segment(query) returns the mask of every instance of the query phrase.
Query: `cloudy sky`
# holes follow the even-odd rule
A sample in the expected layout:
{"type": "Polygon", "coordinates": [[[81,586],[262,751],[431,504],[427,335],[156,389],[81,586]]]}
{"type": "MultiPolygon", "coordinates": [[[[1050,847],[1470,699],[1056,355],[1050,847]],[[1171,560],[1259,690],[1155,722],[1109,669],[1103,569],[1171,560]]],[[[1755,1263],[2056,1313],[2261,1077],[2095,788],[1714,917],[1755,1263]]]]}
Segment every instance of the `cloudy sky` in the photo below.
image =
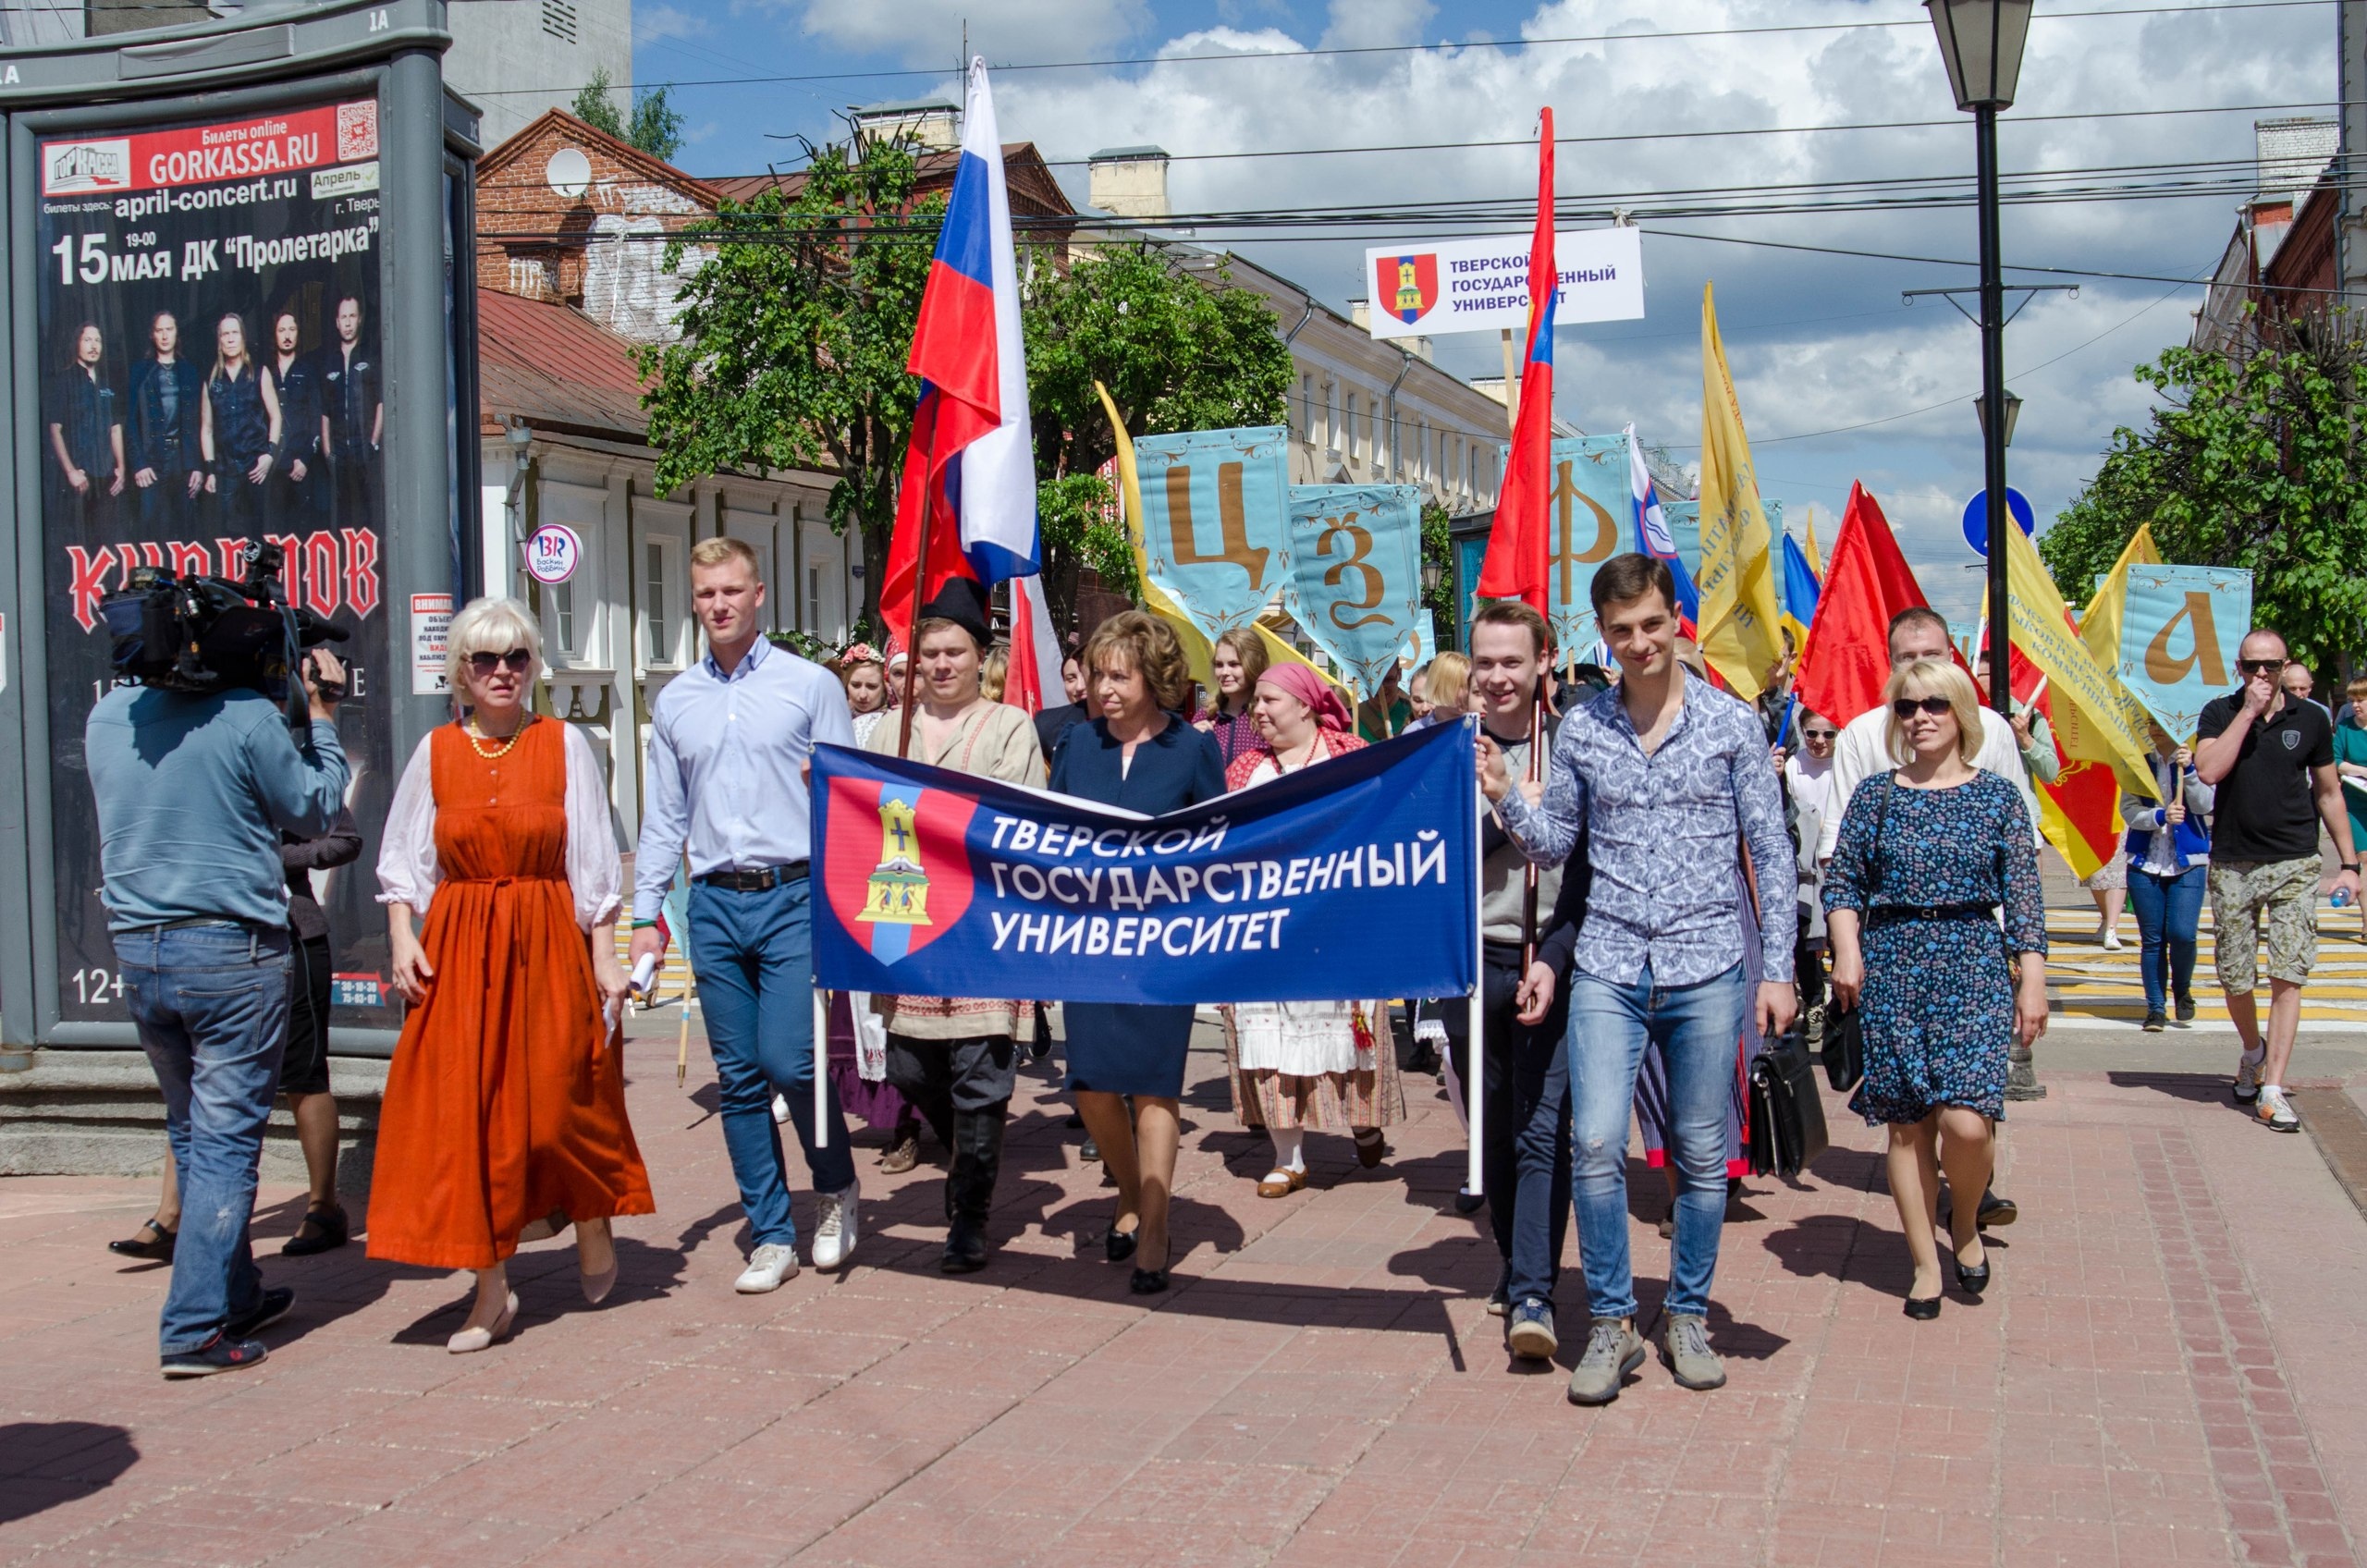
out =
{"type": "MultiPolygon", "coordinates": [[[[1487,0],[639,0],[635,79],[676,82],[692,137],[681,161],[695,173],[743,173],[795,157],[794,136],[828,137],[843,107],[891,99],[955,95],[963,35],[994,65],[1118,62],[1000,73],[995,85],[1004,138],[1036,141],[1082,203],[1085,156],[1101,147],[1154,142],[1175,155],[1170,192],[1178,213],[1527,200],[1535,187],[1534,149],[1522,145],[1343,155],[1195,159],[1190,155],[1525,139],[1549,103],[1563,139],[1925,120],[1926,128],[1587,142],[1561,147],[1558,188],[1564,209],[1664,203],[1664,193],[1856,180],[1969,178],[1972,122],[1954,110],[1931,30],[1912,0],[1580,0],[1530,6],[1487,0]]],[[[1560,413],[1592,431],[1633,421],[1685,460],[1699,439],[1700,291],[1711,280],[1766,495],[1784,500],[1794,526],[1812,505],[1828,546],[1853,478],[1878,495],[1936,604],[1968,614],[1979,591],[1956,519],[1980,480],[1977,333],[1942,300],[1902,302],[1901,290],[1972,282],[1971,267],[1779,249],[1765,242],[1968,261],[1976,250],[1968,208],[1648,218],[1646,320],[1563,330],[1557,346],[1560,413]]],[[[2004,171],[2140,170],[2057,179],[2105,185],[2226,173],[2159,167],[2249,160],[2255,119],[2318,112],[2335,94],[2334,4],[2167,6],[2183,0],[2042,0],[2000,148],[2004,171]]],[[[2116,425],[2141,421],[2148,400],[2129,369],[2188,334],[2199,288],[2085,277],[2077,295],[2038,295],[2008,331],[2008,384],[2026,400],[2011,456],[2012,476],[2045,523],[2091,474],[2116,425]]],[[[2237,198],[2222,190],[2199,196],[2007,206],[2002,234],[2007,262],[2189,279],[2212,267],[2230,235],[2237,198]]],[[[1365,227],[1330,240],[1226,240],[1338,304],[1359,293],[1363,248],[1409,237],[1365,227]]],[[[1488,334],[1441,340],[1441,361],[1467,374],[1491,374],[1499,350],[1488,334]]]]}

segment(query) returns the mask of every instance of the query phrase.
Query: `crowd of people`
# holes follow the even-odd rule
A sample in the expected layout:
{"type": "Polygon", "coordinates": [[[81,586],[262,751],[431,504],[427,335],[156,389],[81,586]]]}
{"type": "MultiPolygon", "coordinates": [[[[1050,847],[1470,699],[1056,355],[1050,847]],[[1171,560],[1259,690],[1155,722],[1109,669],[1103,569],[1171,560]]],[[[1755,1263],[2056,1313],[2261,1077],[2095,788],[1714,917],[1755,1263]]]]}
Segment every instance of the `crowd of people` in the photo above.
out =
{"type": "MultiPolygon", "coordinates": [[[[1680,620],[1668,566],[1639,553],[1604,562],[1591,590],[1610,668],[1558,677],[1547,622],[1517,601],[1479,606],[1467,642],[1354,707],[1308,664],[1271,658],[1256,630],[1217,640],[1201,707],[1176,633],[1139,611],[1104,620],[1066,662],[1066,703],[1032,717],[996,699],[998,647],[975,585],[954,582],[923,607],[907,666],[856,644],[825,668],[762,635],[767,588],[747,545],[711,538],[691,552],[691,589],[707,649],[655,703],[632,886],[630,960],[617,957],[625,880],[596,762],[578,730],[533,712],[541,636],[524,606],[481,599],[455,618],[447,644],[456,717],[423,739],[399,781],[376,870],[406,1020],[386,1090],[366,1240],[371,1256],[475,1275],[453,1353],[500,1342],[519,1310],[505,1270],[519,1244],[572,1230],[585,1301],[597,1307],[618,1279],[612,1220],[656,1207],[626,1110],[619,1018],[637,970],[663,956],[668,894],[686,878],[682,922],[717,1078],[719,1127],[750,1238],[737,1292],[776,1290],[802,1263],[781,1127],[794,1133],[816,1202],[810,1265],[842,1269],[862,1243],[862,1193],[847,1114],[883,1131],[882,1170],[911,1170],[926,1127],[945,1162],[943,1271],[987,1268],[1006,1124],[1020,1070],[1050,1050],[1046,1004],[994,998],[852,994],[816,1037],[807,775],[815,746],[851,746],[1156,815],[1314,768],[1412,728],[1472,720],[1481,810],[1479,1039],[1465,1002],[1417,1004],[1401,1038],[1391,997],[1224,1007],[1222,1064],[1236,1125],[1271,1145],[1259,1194],[1282,1199],[1308,1184],[1307,1134],[1346,1137],[1361,1170],[1382,1165],[1411,1074],[1436,1063],[1454,1102],[1482,1096],[1484,1197],[1501,1268],[1488,1302],[1517,1358],[1559,1352],[1555,1289],[1575,1214],[1588,1320],[1567,1390],[1574,1403],[1609,1403],[1649,1354],[1629,1240],[1627,1154],[1633,1118],[1670,1182],[1670,1256],[1656,1339],[1674,1381],[1702,1390],[1726,1380],[1708,1328],[1722,1233],[1742,1161],[1743,1060],[1760,1040],[1851,1035],[1864,1059],[1848,1107],[1887,1136],[1886,1167],[1913,1270],[1903,1310],[1920,1320],[1992,1285],[1982,1231],[2017,1214],[1991,1187],[2010,1050],[2045,1033],[2047,942],[2032,788],[2056,754],[2039,717],[1984,709],[1937,613],[1915,608],[1893,620],[1883,701],[1842,725],[1776,694],[1757,710],[1711,681],[1680,620]]],[[[326,1101],[317,954],[300,903],[308,869],[356,852],[335,724],[335,663],[322,655],[310,729],[294,736],[261,694],[117,690],[97,705],[87,736],[115,934],[142,1039],[165,1086],[178,1206],[129,1244],[174,1262],[160,1344],[168,1377],[251,1366],[293,1292],[263,1286],[246,1234],[272,1089],[326,1101]],[[184,984],[197,967],[239,976],[237,994],[184,984]],[[212,802],[203,819],[149,806],[191,797],[212,802]]],[[[2149,1028],[2191,1015],[2196,924],[2206,889],[2217,913],[2219,976],[2243,1044],[2233,1091],[2271,1129],[2296,1125],[2283,1090],[2314,945],[2321,824],[2341,851],[2337,888],[2358,895],[2352,815],[2367,802],[2367,681],[2354,683],[2346,728],[2292,688],[2282,639],[2263,629],[2243,639],[2240,688],[2211,704],[2191,751],[2156,733],[2156,791],[2125,802],[2127,883],[2141,933],[2149,1028]],[[2273,998],[2264,1031],[2251,1003],[2263,930],[2273,998]]],[[[1097,1248],[1144,1295],[1171,1288],[1171,1209],[1195,1008],[1059,1004],[1066,1093],[1114,1192],[1097,1248]]],[[[295,1253],[343,1245],[330,1101],[326,1157],[295,1253]]]]}

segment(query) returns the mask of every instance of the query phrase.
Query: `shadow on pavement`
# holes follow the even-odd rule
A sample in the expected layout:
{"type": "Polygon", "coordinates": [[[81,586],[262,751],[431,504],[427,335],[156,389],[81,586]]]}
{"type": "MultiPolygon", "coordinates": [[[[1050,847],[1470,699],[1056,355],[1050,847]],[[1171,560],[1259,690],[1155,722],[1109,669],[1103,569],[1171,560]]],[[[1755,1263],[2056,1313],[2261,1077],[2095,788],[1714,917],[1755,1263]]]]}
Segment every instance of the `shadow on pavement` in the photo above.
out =
{"type": "Polygon", "coordinates": [[[2115,1086],[2149,1089],[2189,1103],[2220,1106],[2232,1105],[2229,1091],[2231,1079],[2228,1073],[2115,1071],[2106,1072],[2106,1080],[2115,1086]]]}
{"type": "Polygon", "coordinates": [[[107,1487],[140,1461],[141,1454],[127,1427],[82,1421],[0,1423],[0,1525],[24,1518],[107,1487]],[[64,1461],[72,1461],[72,1476],[39,1480],[25,1474],[37,1467],[53,1469],[64,1461]]]}

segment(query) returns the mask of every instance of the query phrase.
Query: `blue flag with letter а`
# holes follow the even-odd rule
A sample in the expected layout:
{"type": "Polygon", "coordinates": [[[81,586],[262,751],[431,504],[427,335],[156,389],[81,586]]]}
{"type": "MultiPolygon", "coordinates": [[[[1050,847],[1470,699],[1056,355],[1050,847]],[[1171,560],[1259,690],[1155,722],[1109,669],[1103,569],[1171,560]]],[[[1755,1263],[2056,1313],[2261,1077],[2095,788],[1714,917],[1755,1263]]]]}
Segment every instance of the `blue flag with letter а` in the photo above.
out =
{"type": "Polygon", "coordinates": [[[815,966],[820,986],[895,994],[1149,1004],[1463,996],[1476,980],[1477,790],[1469,724],[1433,727],[1177,813],[1153,817],[836,745],[816,748],[812,769],[815,966]]]}

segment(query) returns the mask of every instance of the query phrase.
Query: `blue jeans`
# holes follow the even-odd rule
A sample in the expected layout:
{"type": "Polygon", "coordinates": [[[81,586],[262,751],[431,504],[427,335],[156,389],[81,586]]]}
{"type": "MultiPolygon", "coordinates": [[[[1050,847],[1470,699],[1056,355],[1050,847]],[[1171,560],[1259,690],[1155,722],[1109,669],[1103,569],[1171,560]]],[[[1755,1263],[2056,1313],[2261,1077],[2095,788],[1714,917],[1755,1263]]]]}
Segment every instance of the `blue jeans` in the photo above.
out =
{"type": "Polygon", "coordinates": [[[288,1020],[288,935],[227,923],[115,934],[114,942],[133,1020],[165,1096],[169,1144],[178,1164],[182,1215],[169,1290],[161,1315],[160,1351],[167,1356],[204,1346],[229,1319],[256,1310],[264,1290],[249,1240],[262,1142],[279,1077],[288,1020]]]}
{"type": "Polygon", "coordinates": [[[1515,1000],[1520,978],[1519,948],[1489,942],[1483,951],[1483,1049],[1481,1072],[1471,1072],[1466,1005],[1458,998],[1433,1005],[1446,1024],[1463,1084],[1482,1083],[1485,1114],[1484,1179],[1493,1236],[1504,1263],[1506,1296],[1514,1306],[1532,1297],[1551,1305],[1562,1265],[1571,1199],[1570,1095],[1564,1043],[1567,986],[1558,988],[1553,1005],[1537,1026],[1519,1023],[1515,1000]]]}
{"type": "Polygon", "coordinates": [[[2166,997],[2189,997],[2197,952],[2197,930],[2207,890],[2208,864],[2190,866],[2185,872],[2165,878],[2133,864],[2129,869],[2128,895],[2139,926],[2141,949],[2141,971],[2149,1011],[2166,1011],[2166,997]]]}
{"type": "Polygon", "coordinates": [[[840,1192],[857,1180],[835,1086],[828,1088],[827,1148],[815,1145],[813,1002],[809,880],[802,879],[766,891],[742,891],[693,883],[689,897],[689,949],[719,1083],[720,1114],[727,1149],[756,1245],[795,1243],[782,1145],[769,1108],[775,1092],[784,1094],[817,1192],[840,1192]]]}
{"type": "Polygon", "coordinates": [[[1575,1129],[1573,1184],[1590,1316],[1620,1319],[1637,1315],[1628,1235],[1626,1158],[1629,1121],[1641,1059],[1648,1043],[1659,1045],[1667,1067],[1670,1102],[1669,1158],[1680,1176],[1670,1283],[1663,1307],[1670,1315],[1706,1315],[1726,1203],[1725,1127],[1747,996],[1743,968],[1738,965],[1707,981],[1682,988],[1655,986],[1648,966],[1636,985],[1618,985],[1581,971],[1572,976],[1568,1042],[1575,1129]]]}

